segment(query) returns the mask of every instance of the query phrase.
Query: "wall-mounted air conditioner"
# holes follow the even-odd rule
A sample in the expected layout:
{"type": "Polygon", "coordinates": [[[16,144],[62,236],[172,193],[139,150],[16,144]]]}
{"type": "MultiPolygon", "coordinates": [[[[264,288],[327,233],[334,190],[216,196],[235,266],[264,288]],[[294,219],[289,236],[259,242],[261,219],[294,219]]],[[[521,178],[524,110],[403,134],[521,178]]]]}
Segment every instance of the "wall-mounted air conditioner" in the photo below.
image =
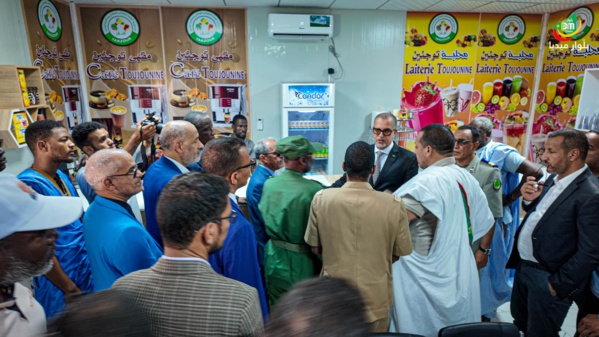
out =
{"type": "Polygon", "coordinates": [[[268,32],[270,37],[277,39],[318,39],[323,40],[333,37],[333,15],[327,15],[293,14],[280,14],[270,13],[268,19],[268,32]]]}

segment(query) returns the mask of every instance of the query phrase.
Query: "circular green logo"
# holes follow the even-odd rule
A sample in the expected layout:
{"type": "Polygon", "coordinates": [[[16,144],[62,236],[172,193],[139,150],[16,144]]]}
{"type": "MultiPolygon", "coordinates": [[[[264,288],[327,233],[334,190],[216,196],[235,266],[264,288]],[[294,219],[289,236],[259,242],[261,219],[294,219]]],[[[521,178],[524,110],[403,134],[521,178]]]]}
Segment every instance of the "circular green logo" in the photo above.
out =
{"type": "Polygon", "coordinates": [[[137,19],[130,13],[124,10],[116,9],[108,12],[104,15],[101,21],[101,29],[104,36],[110,43],[120,46],[127,46],[133,43],[138,39],[140,31],[140,27],[137,19]]]}
{"type": "Polygon", "coordinates": [[[429,25],[429,34],[434,42],[441,44],[445,44],[453,40],[457,34],[458,28],[458,24],[456,19],[452,15],[445,13],[436,15],[430,22],[429,25]]]}
{"type": "Polygon", "coordinates": [[[525,22],[520,16],[514,15],[507,15],[499,22],[498,29],[497,33],[500,40],[504,43],[510,45],[514,44],[518,42],[523,38],[526,28],[525,22]]]}
{"type": "Polygon", "coordinates": [[[62,32],[62,25],[60,16],[56,8],[53,3],[49,0],[41,0],[38,4],[38,20],[42,29],[44,33],[50,40],[55,41],[59,40],[61,36],[62,32]]]}
{"type": "Polygon", "coordinates": [[[571,12],[568,17],[574,18],[574,23],[576,26],[576,28],[579,32],[572,37],[573,40],[578,40],[586,35],[590,31],[593,24],[594,18],[593,12],[588,8],[584,7],[580,7],[571,12]]]}
{"type": "Polygon", "coordinates": [[[201,45],[207,46],[212,45],[219,41],[223,34],[223,25],[221,19],[214,12],[206,10],[197,10],[189,15],[186,22],[186,30],[189,37],[195,42],[201,45]]]}

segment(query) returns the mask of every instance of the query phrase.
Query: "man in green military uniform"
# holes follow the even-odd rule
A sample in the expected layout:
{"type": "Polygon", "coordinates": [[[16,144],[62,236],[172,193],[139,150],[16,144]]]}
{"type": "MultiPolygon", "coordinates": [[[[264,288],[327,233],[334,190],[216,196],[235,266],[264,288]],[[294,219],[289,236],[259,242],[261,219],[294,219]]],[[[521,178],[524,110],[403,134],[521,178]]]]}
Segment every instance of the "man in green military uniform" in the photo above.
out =
{"type": "Polygon", "coordinates": [[[259,205],[259,209],[264,219],[265,228],[270,239],[265,247],[265,276],[269,300],[271,307],[289,289],[296,283],[302,280],[318,274],[321,266],[320,261],[311,251],[311,247],[305,243],[304,236],[309,218],[311,203],[314,195],[323,188],[319,183],[303,178],[303,174],[311,170],[313,161],[312,154],[321,150],[318,144],[310,143],[304,136],[290,136],[279,141],[276,146],[276,152],[283,156],[285,164],[285,170],[282,174],[265,181],[262,198],[259,205]]]}
{"type": "MultiPolygon", "coordinates": [[[[503,216],[501,174],[498,168],[491,163],[482,162],[476,155],[476,150],[478,146],[479,130],[471,126],[465,125],[458,128],[454,134],[456,141],[454,151],[454,155],[456,164],[468,170],[475,178],[479,183],[487,199],[488,205],[495,219],[503,216]]],[[[480,276],[480,270],[487,264],[489,255],[491,254],[491,245],[494,232],[494,226],[481,240],[473,241],[472,246],[480,276]]]]}

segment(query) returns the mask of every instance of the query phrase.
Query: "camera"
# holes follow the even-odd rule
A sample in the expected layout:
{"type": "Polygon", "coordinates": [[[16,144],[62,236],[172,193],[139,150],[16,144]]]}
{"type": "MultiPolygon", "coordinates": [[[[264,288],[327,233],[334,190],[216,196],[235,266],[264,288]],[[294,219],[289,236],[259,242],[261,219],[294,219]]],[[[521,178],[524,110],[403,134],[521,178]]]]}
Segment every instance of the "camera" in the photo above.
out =
{"type": "Polygon", "coordinates": [[[160,123],[158,119],[154,117],[155,113],[156,112],[144,112],[146,116],[146,119],[142,121],[141,125],[142,127],[146,125],[148,125],[152,123],[155,125],[157,134],[160,134],[164,124],[160,123]]]}

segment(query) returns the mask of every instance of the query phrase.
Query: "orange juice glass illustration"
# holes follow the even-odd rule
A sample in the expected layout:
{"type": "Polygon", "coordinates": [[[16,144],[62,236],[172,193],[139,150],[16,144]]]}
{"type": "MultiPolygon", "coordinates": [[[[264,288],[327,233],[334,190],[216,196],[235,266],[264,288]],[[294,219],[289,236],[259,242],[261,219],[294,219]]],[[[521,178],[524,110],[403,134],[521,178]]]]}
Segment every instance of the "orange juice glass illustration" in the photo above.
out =
{"type": "Polygon", "coordinates": [[[489,82],[487,82],[483,84],[482,93],[482,98],[484,103],[486,104],[490,102],[493,95],[493,83],[489,82]]]}
{"type": "Polygon", "coordinates": [[[555,99],[557,86],[555,82],[551,82],[547,84],[546,97],[546,103],[548,104],[552,104],[554,100],[555,99]]]}

